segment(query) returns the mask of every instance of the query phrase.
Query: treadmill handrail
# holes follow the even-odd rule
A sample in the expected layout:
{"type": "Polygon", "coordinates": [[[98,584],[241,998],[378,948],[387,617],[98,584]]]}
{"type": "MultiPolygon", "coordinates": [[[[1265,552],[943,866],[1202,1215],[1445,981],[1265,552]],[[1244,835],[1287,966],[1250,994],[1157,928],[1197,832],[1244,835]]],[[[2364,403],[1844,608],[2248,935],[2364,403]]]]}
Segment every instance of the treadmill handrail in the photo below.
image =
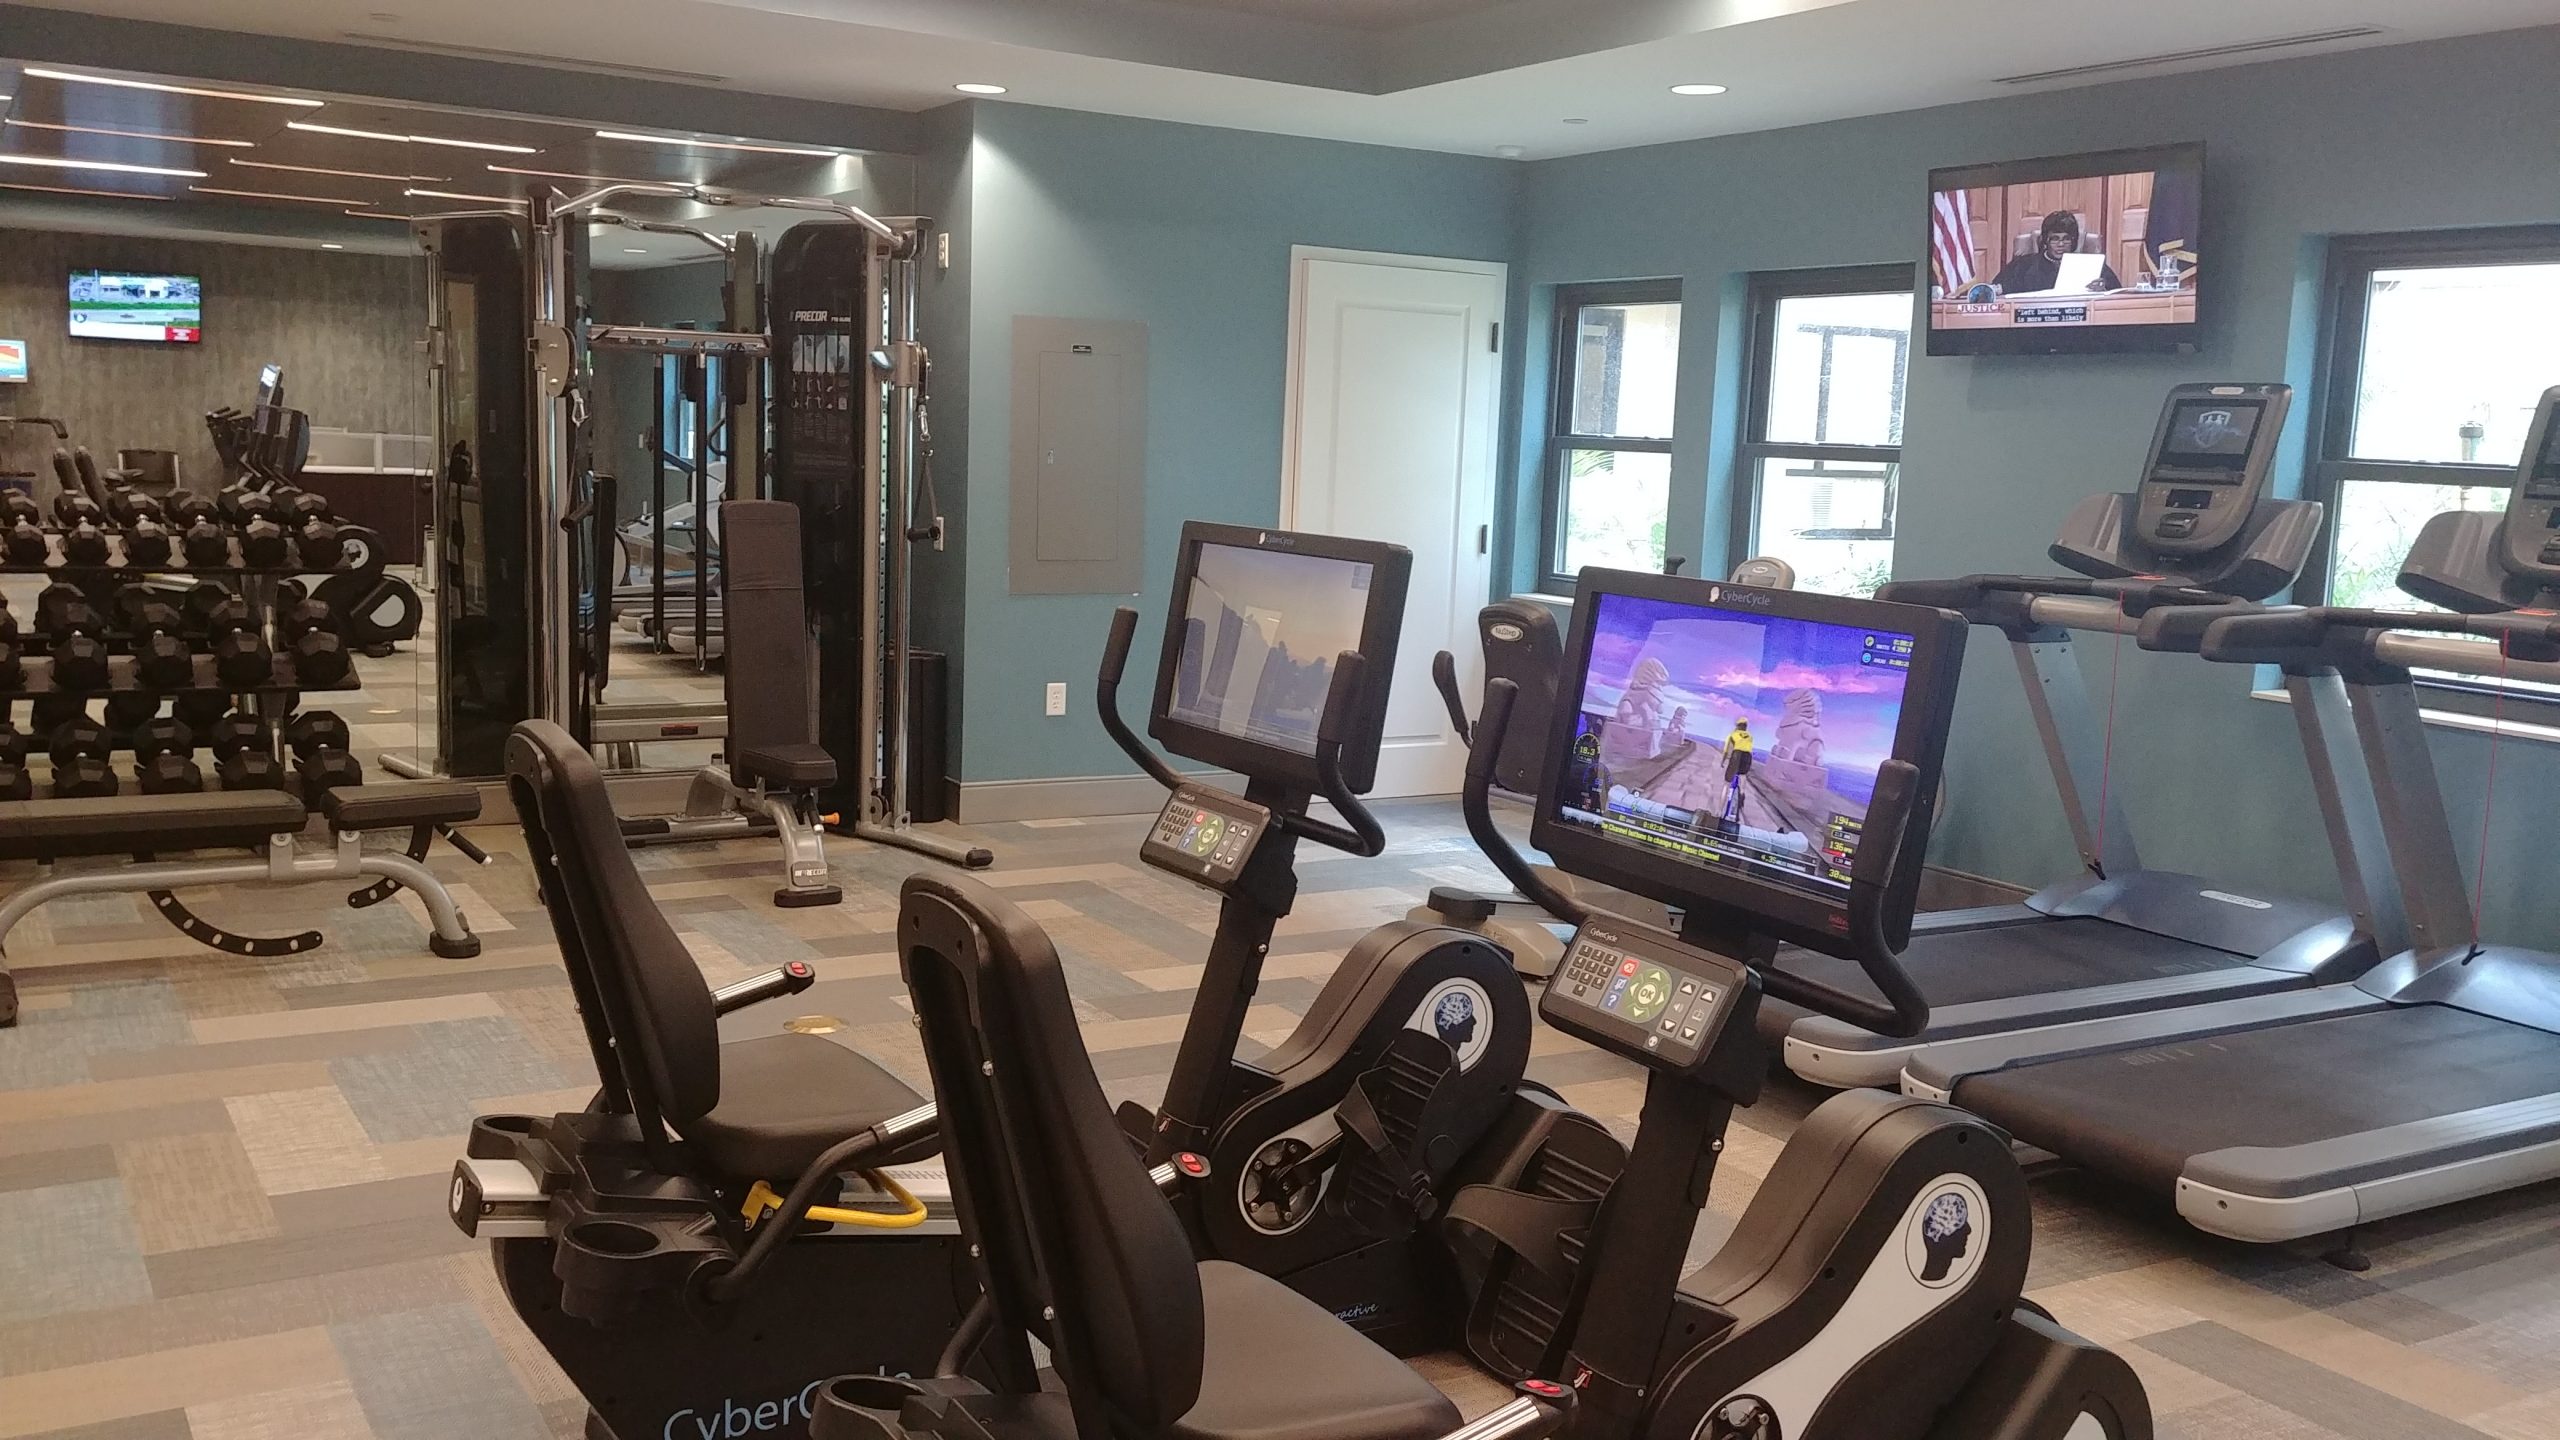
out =
{"type": "MultiPolygon", "coordinates": [[[[1848,908],[1848,955],[1886,999],[1882,1004],[1838,987],[1750,960],[1769,995],[1886,1036],[1906,1038],[1926,1030],[1931,1010],[1889,938],[1884,899],[1901,864],[1919,789],[1918,768],[1898,758],[1881,765],[1852,870],[1848,908]]],[[[1470,834],[1499,871],[1531,902],[1579,928],[1598,913],[1549,882],[1494,825],[1489,804],[1493,774],[1517,697],[1517,686],[1505,678],[1490,680],[1468,758],[1462,804],[1470,834]]]]}
{"type": "Polygon", "coordinates": [[[2282,664],[2321,659],[2341,640],[2382,662],[2494,675],[2518,663],[2536,666],[2560,664],[2560,615],[2516,611],[2477,615],[2348,607],[2312,607],[2219,619],[2205,631],[2200,651],[2208,659],[2233,663],[2282,664]],[[2456,646],[2441,642],[2414,641],[2401,647],[2391,644],[2407,631],[2474,638],[2485,643],[2456,646]]]}

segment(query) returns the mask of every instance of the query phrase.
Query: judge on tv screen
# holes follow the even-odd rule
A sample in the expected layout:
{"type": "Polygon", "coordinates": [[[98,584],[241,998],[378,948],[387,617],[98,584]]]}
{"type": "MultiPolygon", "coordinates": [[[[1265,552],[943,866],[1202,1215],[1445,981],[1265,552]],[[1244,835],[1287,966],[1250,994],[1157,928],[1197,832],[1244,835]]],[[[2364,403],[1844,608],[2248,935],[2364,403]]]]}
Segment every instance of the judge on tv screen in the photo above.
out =
{"type": "Polygon", "coordinates": [[[1942,172],[1933,178],[1930,266],[1932,336],[2044,330],[2194,325],[2197,318],[2201,173],[2199,166],[2163,164],[2147,168],[2000,183],[1981,172],[1942,172]]]}

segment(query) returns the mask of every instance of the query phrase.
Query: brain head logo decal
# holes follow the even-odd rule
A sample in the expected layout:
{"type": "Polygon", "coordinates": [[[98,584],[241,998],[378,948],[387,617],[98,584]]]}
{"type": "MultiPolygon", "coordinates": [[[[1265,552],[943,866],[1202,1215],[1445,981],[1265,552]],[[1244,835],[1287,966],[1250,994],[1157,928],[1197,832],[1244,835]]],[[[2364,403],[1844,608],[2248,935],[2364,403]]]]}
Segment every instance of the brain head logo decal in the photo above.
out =
{"type": "Polygon", "coordinates": [[[1905,1230],[1905,1255],[1912,1277],[1928,1289],[1947,1289],[1963,1284],[1976,1272],[1988,1240],[1989,1215],[1987,1198],[1969,1178],[1948,1174],[1923,1191],[1907,1215],[1905,1230]]]}
{"type": "Polygon", "coordinates": [[[1424,998],[1409,1021],[1408,1027],[1437,1037],[1449,1046],[1461,1071],[1472,1068],[1489,1043],[1493,1017],[1491,998],[1474,981],[1453,978],[1436,985],[1424,998]]]}

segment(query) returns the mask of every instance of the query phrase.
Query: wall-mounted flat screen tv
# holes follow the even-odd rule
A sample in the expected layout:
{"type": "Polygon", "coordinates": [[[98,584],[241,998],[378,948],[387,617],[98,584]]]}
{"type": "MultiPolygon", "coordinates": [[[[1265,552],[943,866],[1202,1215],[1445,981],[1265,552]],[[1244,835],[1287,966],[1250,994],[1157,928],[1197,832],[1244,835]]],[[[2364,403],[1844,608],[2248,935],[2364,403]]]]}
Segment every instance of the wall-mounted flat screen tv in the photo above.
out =
{"type": "Polygon", "coordinates": [[[1931,172],[1928,235],[1929,355],[2193,350],[2205,286],[2203,145],[2194,144],[1941,169],[1931,172]]]}
{"type": "Polygon", "coordinates": [[[200,343],[202,335],[201,281],[197,276],[94,270],[73,271],[69,278],[69,336],[79,338],[186,344],[200,343]]]}

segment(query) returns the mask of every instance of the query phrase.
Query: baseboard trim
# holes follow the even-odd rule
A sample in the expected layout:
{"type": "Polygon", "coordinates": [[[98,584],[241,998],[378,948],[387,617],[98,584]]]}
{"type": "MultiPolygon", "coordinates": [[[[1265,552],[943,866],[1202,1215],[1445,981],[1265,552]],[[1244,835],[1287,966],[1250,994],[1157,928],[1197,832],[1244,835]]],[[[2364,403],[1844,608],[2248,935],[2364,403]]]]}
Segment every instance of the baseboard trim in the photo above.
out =
{"type": "MultiPolygon", "coordinates": [[[[1153,813],[1164,804],[1165,790],[1144,774],[991,781],[956,783],[955,819],[965,824],[1153,813]]],[[[1244,778],[1231,772],[1211,770],[1185,773],[1209,785],[1241,792],[1244,778]]]]}

